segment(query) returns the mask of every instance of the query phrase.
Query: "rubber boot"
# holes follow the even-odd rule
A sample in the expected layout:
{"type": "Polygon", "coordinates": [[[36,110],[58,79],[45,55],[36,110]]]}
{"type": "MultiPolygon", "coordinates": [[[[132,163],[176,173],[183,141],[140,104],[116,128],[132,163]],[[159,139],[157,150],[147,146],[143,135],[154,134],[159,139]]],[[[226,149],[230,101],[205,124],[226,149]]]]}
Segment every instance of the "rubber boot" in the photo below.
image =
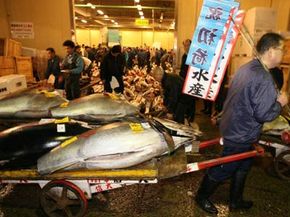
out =
{"type": "Polygon", "coordinates": [[[243,193],[246,179],[247,175],[247,172],[238,172],[232,177],[231,181],[230,194],[230,202],[229,207],[230,211],[234,211],[241,210],[249,209],[253,206],[253,202],[251,201],[247,201],[243,200],[243,193]]]}
{"type": "Polygon", "coordinates": [[[200,186],[196,196],[196,201],[199,207],[205,211],[212,214],[217,214],[218,212],[217,208],[214,205],[209,199],[209,197],[213,194],[217,187],[218,187],[219,184],[220,183],[210,179],[208,175],[206,174],[203,179],[200,186]]]}

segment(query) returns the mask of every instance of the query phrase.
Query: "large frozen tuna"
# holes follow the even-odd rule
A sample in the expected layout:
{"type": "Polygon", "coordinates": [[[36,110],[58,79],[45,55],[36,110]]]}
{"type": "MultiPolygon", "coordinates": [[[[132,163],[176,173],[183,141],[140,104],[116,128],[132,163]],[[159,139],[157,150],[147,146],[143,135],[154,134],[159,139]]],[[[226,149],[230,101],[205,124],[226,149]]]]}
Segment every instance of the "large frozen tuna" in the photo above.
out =
{"type": "Polygon", "coordinates": [[[59,145],[64,141],[72,137],[90,130],[90,128],[82,123],[74,121],[62,121],[57,120],[55,121],[44,122],[42,123],[36,122],[27,124],[23,124],[0,132],[0,169],[16,169],[25,168],[36,165],[37,159],[43,155],[59,145]]]}
{"type": "Polygon", "coordinates": [[[12,94],[0,100],[0,118],[36,118],[49,117],[50,115],[49,108],[60,105],[63,103],[67,102],[67,100],[56,93],[57,92],[40,91],[36,89],[30,89],[23,91],[12,94]]]}
{"type": "Polygon", "coordinates": [[[91,130],[74,138],[73,140],[67,141],[42,157],[38,161],[38,171],[42,174],[52,173],[52,172],[63,169],[112,169],[129,167],[143,162],[174,150],[181,146],[192,142],[195,138],[195,133],[193,129],[180,132],[181,125],[176,123],[174,126],[171,122],[170,129],[164,126],[159,118],[159,120],[148,123],[149,122],[118,122],[105,125],[97,129],[91,130]]]}
{"type": "Polygon", "coordinates": [[[273,121],[264,123],[263,125],[262,132],[266,134],[281,135],[282,132],[286,130],[290,130],[290,128],[289,123],[287,119],[280,115],[275,119],[273,121]]]}
{"type": "Polygon", "coordinates": [[[124,100],[118,99],[113,95],[95,94],[87,96],[74,100],[70,101],[67,105],[62,105],[58,107],[51,109],[52,117],[56,118],[60,118],[68,116],[69,117],[80,120],[95,121],[110,121],[132,115],[137,114],[138,108],[130,104],[124,100]]]}

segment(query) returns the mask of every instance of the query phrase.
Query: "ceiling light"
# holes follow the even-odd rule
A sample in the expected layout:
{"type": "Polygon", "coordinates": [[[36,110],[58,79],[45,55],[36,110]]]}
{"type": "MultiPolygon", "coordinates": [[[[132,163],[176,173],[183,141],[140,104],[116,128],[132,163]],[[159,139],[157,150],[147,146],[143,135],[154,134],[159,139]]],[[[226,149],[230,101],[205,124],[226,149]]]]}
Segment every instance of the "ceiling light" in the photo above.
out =
{"type": "Polygon", "coordinates": [[[107,19],[109,18],[108,15],[104,15],[104,18],[107,19]]]}
{"type": "Polygon", "coordinates": [[[94,5],[92,5],[91,8],[94,9],[97,7],[94,5]]]}
{"type": "Polygon", "coordinates": [[[92,7],[93,6],[92,3],[87,3],[87,6],[92,7]]]}
{"type": "Polygon", "coordinates": [[[118,25],[118,23],[116,22],[113,24],[118,25]]]}
{"type": "Polygon", "coordinates": [[[142,6],[139,4],[138,3],[137,8],[139,11],[142,10],[142,6]]]}
{"type": "Polygon", "coordinates": [[[144,16],[141,16],[141,19],[145,19],[144,16]]]}
{"type": "Polygon", "coordinates": [[[97,10],[97,13],[100,15],[104,15],[104,12],[100,10],[97,10]]]}
{"type": "Polygon", "coordinates": [[[143,11],[139,11],[139,15],[142,16],[144,15],[143,11]]]}
{"type": "Polygon", "coordinates": [[[74,20],[75,18],[75,20],[79,18],[76,16],[75,16],[74,20]]]}
{"type": "Polygon", "coordinates": [[[141,1],[139,0],[133,0],[136,2],[134,3],[139,3],[141,1]]]}
{"type": "Polygon", "coordinates": [[[116,21],[112,20],[110,21],[113,23],[116,21]]]}
{"type": "Polygon", "coordinates": [[[81,22],[86,23],[87,23],[87,21],[83,19],[82,18],[81,22]]]}

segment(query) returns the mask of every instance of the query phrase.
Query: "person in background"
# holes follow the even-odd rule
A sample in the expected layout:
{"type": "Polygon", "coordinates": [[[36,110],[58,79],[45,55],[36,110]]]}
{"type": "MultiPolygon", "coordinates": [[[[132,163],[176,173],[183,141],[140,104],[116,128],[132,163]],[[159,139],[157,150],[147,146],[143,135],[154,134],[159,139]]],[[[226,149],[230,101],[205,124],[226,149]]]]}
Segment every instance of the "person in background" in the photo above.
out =
{"type": "Polygon", "coordinates": [[[85,45],[85,49],[88,55],[87,57],[92,63],[95,59],[95,55],[91,48],[92,47],[86,46],[85,45]]]}
{"type": "Polygon", "coordinates": [[[77,52],[81,57],[82,55],[83,62],[84,60],[84,65],[83,74],[88,76],[89,77],[93,76],[92,75],[92,71],[91,71],[93,66],[93,62],[88,58],[87,57],[83,57],[81,52],[81,48],[78,44],[76,47],[75,45],[75,52],[77,52]]]}
{"type": "Polygon", "coordinates": [[[159,66],[160,67],[155,67],[153,70],[152,75],[155,79],[156,80],[161,83],[162,88],[164,97],[164,104],[169,112],[173,114],[173,118],[176,122],[184,124],[186,112],[189,109],[191,109],[191,104],[190,99],[191,101],[191,96],[186,95],[182,93],[182,89],[184,81],[183,78],[176,74],[172,73],[167,73],[159,66]]]}
{"type": "Polygon", "coordinates": [[[191,42],[191,40],[190,39],[186,39],[183,43],[184,53],[182,57],[180,69],[179,75],[184,79],[186,78],[187,73],[188,69],[188,65],[186,65],[186,61],[190,46],[191,42]]]}
{"type": "Polygon", "coordinates": [[[81,56],[76,52],[75,51],[75,46],[74,42],[70,40],[66,40],[63,44],[65,48],[67,54],[63,60],[61,64],[61,69],[63,69],[64,70],[66,98],[69,100],[72,100],[80,97],[80,80],[81,74],[84,68],[84,62],[81,56]]]}
{"type": "MultiPolygon", "coordinates": [[[[182,57],[180,69],[179,75],[185,80],[186,78],[187,73],[188,69],[188,65],[186,65],[186,61],[189,50],[191,44],[191,40],[189,39],[187,39],[183,41],[183,43],[184,53],[182,57]]],[[[191,123],[194,121],[195,113],[195,107],[196,101],[195,103],[195,98],[188,95],[188,101],[190,104],[186,112],[188,118],[188,122],[191,123]]]]}
{"type": "MultiPolygon", "coordinates": [[[[281,62],[284,49],[284,40],[281,35],[274,33],[265,33],[258,42],[256,47],[260,59],[255,59],[241,67],[236,73],[230,86],[223,110],[220,122],[220,130],[223,141],[223,149],[222,156],[228,156],[253,150],[253,144],[258,141],[263,123],[274,120],[280,114],[282,107],[288,103],[288,95],[284,92],[279,94],[269,70],[278,66],[281,62]]],[[[207,212],[217,214],[218,210],[210,200],[209,198],[220,184],[227,179],[231,178],[229,207],[230,211],[249,210],[253,205],[253,201],[247,201],[243,199],[243,194],[247,175],[252,165],[253,158],[248,158],[210,168],[204,177],[197,192],[196,201],[199,206],[207,212]]]]}
{"type": "Polygon", "coordinates": [[[54,88],[57,89],[63,89],[63,85],[62,82],[59,82],[60,70],[60,59],[56,54],[54,48],[50,48],[52,47],[46,49],[48,58],[48,62],[46,71],[45,76],[46,81],[50,76],[51,75],[53,75],[55,77],[54,84],[54,88]]]}
{"type": "Polygon", "coordinates": [[[106,54],[101,64],[101,66],[100,75],[104,85],[104,91],[107,92],[112,93],[112,89],[111,85],[112,77],[113,76],[117,79],[119,86],[113,90],[117,93],[123,93],[124,89],[123,77],[125,68],[125,59],[124,55],[121,54],[122,50],[120,45],[115,45],[108,54],[106,54]]]}

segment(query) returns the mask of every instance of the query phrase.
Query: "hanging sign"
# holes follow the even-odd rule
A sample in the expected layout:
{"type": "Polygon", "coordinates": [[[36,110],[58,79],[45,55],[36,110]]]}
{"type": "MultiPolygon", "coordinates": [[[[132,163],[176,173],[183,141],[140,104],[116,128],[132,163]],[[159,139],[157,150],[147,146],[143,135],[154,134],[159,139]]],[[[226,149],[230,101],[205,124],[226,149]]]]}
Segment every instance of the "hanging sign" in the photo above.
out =
{"type": "Polygon", "coordinates": [[[34,32],[33,23],[29,22],[11,22],[10,27],[11,32],[11,36],[12,38],[27,39],[34,39],[34,32]]]}
{"type": "MultiPolygon", "coordinates": [[[[217,76],[217,70],[220,64],[220,59],[225,59],[225,54],[229,59],[229,52],[225,53],[225,46],[229,39],[232,20],[239,8],[239,3],[227,0],[205,0],[202,8],[201,13],[188,55],[186,62],[189,66],[189,67],[183,89],[183,93],[206,99],[214,99],[216,93],[212,92],[220,89],[216,87],[211,89],[212,82],[216,82],[220,85],[223,76],[224,70],[220,70],[217,76]],[[209,98],[210,91],[212,89],[211,98],[209,98]]],[[[224,64],[222,68],[226,69],[226,64],[224,64]]]]}
{"type": "Polygon", "coordinates": [[[139,26],[148,26],[149,24],[149,20],[147,19],[135,19],[135,24],[139,26]]]}

